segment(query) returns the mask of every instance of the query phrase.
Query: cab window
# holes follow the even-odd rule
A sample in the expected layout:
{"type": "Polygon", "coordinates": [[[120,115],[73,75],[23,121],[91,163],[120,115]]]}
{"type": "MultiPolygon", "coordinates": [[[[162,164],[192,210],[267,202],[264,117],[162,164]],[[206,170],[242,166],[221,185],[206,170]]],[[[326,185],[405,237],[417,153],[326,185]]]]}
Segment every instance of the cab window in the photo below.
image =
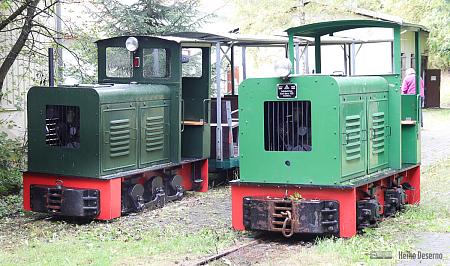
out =
{"type": "Polygon", "coordinates": [[[199,78],[202,77],[202,49],[200,48],[184,48],[182,52],[183,59],[186,58],[186,62],[183,62],[182,67],[182,76],[185,77],[195,77],[199,78]]]}
{"type": "Polygon", "coordinates": [[[128,78],[132,77],[132,68],[131,53],[124,47],[106,47],[106,76],[113,78],[128,78]]]}
{"type": "Polygon", "coordinates": [[[168,60],[169,60],[167,50],[159,48],[143,48],[143,74],[144,78],[165,78],[170,76],[169,69],[170,71],[168,60]]]}

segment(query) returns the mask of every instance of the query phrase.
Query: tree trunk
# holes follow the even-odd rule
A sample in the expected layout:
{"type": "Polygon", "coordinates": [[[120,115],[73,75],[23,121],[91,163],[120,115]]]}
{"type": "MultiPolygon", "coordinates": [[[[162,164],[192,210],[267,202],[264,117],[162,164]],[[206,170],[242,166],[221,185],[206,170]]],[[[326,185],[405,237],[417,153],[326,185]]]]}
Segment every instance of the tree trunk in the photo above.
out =
{"type": "Polygon", "coordinates": [[[3,95],[3,84],[7,74],[16,59],[26,43],[27,40],[33,26],[33,22],[37,8],[37,6],[40,0],[27,0],[26,16],[24,20],[24,23],[22,27],[21,32],[18,38],[3,62],[0,67],[0,101],[3,95]]]}

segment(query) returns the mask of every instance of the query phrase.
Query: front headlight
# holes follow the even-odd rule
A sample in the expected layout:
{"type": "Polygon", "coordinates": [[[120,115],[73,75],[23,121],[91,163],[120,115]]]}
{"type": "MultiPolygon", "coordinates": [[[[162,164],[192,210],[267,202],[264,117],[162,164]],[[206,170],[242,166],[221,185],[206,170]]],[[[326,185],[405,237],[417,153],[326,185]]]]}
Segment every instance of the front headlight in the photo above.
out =
{"type": "Polygon", "coordinates": [[[275,62],[274,68],[276,75],[284,78],[288,77],[291,72],[292,65],[290,60],[288,58],[284,58],[275,62]]]}
{"type": "Polygon", "coordinates": [[[138,42],[137,38],[133,37],[128,37],[130,38],[127,38],[125,45],[126,45],[126,49],[131,52],[133,52],[137,50],[138,48],[138,42]]]}

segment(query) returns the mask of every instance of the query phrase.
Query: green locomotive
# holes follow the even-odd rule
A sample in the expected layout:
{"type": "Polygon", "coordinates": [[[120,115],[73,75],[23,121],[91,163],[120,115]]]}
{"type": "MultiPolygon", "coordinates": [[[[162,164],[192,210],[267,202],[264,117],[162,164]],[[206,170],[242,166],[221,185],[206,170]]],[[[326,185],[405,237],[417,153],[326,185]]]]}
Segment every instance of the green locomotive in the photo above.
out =
{"type": "Polygon", "coordinates": [[[166,202],[181,198],[185,190],[208,191],[208,165],[210,134],[210,127],[208,123],[210,75],[210,44],[192,39],[142,36],[131,37],[123,36],[98,41],[98,85],[85,85],[50,87],[32,87],[28,94],[28,136],[29,140],[28,171],[24,173],[24,209],[64,216],[86,217],[107,220],[118,217],[124,213],[162,206],[166,202]]]}
{"type": "Polygon", "coordinates": [[[415,38],[415,66],[420,74],[420,46],[424,32],[422,26],[371,20],[345,20],[316,23],[288,29],[290,62],[279,63],[280,77],[248,79],[239,86],[240,138],[240,179],[232,183],[232,225],[237,230],[256,230],[280,232],[288,238],[295,233],[308,234],[330,234],[342,237],[352,237],[360,227],[374,226],[384,216],[390,216],[407,204],[417,204],[420,200],[420,136],[419,95],[401,95],[401,41],[400,36],[403,31],[413,31],[415,38]],[[321,63],[326,62],[321,56],[321,36],[332,35],[336,32],[369,27],[393,29],[393,74],[365,76],[321,75],[321,63]],[[294,48],[293,41],[296,36],[314,38],[316,75],[290,75],[291,67],[294,61],[294,48]]]}

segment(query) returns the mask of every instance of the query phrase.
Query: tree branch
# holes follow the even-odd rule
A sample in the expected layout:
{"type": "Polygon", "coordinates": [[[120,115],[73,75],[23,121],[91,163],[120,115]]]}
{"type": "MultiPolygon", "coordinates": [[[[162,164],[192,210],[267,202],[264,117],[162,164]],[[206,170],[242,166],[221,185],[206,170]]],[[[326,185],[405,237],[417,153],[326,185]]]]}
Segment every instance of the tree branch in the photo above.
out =
{"type": "Polygon", "coordinates": [[[22,49],[25,45],[29,35],[32,29],[34,15],[36,11],[37,5],[40,0],[27,0],[27,12],[23,27],[19,36],[16,42],[8,54],[6,58],[0,67],[0,98],[1,100],[2,93],[3,83],[9,70],[18,56],[22,49]]]}
{"type": "Polygon", "coordinates": [[[0,31],[5,28],[8,24],[15,20],[29,5],[30,3],[30,1],[25,1],[21,6],[7,18],[1,21],[0,22],[0,31]]]}

